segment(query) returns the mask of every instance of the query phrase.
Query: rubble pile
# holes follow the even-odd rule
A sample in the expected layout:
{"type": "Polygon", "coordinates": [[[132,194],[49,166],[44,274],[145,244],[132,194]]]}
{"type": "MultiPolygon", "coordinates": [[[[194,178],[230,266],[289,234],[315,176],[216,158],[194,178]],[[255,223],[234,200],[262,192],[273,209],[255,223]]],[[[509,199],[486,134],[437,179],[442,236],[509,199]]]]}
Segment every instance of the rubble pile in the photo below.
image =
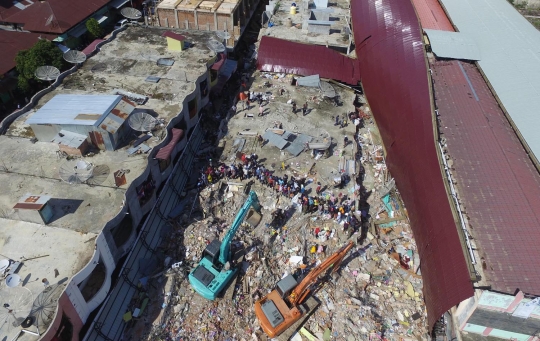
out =
{"type": "MultiPolygon", "coordinates": [[[[166,270],[149,282],[147,295],[154,301],[145,321],[145,333],[134,334],[134,340],[267,340],[253,311],[254,303],[272,290],[280,279],[289,274],[299,278],[349,241],[356,243],[336,272],[322,277],[310,292],[321,303],[291,340],[412,340],[427,340],[426,314],[422,293],[422,280],[419,270],[420,261],[404,205],[385,163],[384,151],[369,109],[361,95],[345,94],[341,98],[354,98],[353,116],[337,115],[324,121],[315,117],[307,119],[289,114],[290,104],[286,103],[300,92],[291,85],[292,76],[263,73],[252,85],[253,91],[266,95],[267,104],[285,126],[298,136],[309,133],[312,126],[299,131],[298,127],[309,124],[326,125],[324,138],[340,142],[345,133],[352,137],[350,145],[332,142],[331,152],[324,154],[303,150],[299,157],[290,156],[272,145],[260,146],[252,141],[263,131],[248,130],[254,123],[247,123],[249,107],[243,118],[225,104],[221,108],[233,117],[219,129],[227,136],[215,144],[221,154],[212,156],[214,163],[243,162],[244,153],[233,141],[242,137],[250,153],[255,153],[275,175],[305,179],[305,196],[337,197],[344,193],[352,202],[350,212],[360,224],[360,229],[347,228],[346,221],[320,210],[303,210],[297,196],[285,196],[252,177],[237,179],[219,177],[210,181],[199,181],[198,188],[185,198],[193,208],[170,223],[172,230],[163,247],[166,270]],[[186,277],[199,261],[204,249],[214,239],[222,240],[244,201],[250,189],[257,193],[261,207],[262,220],[254,227],[244,222],[232,240],[233,266],[239,266],[239,274],[215,301],[209,301],[196,294],[186,277]],[[333,182],[341,174],[351,174],[351,180],[345,183],[333,182]],[[362,125],[342,123],[348,119],[361,119],[362,125]]],[[[324,97],[309,87],[298,102],[308,102],[314,111],[307,115],[326,115],[328,107],[323,106],[324,97]]],[[[261,117],[256,127],[270,126],[276,117],[261,117]]]]}

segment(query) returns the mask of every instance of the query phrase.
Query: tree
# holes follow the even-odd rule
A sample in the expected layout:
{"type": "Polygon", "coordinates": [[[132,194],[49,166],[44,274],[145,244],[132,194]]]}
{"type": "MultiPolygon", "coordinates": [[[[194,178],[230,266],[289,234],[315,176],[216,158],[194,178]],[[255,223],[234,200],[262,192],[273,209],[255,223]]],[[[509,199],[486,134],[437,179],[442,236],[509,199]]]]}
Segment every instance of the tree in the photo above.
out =
{"type": "Polygon", "coordinates": [[[96,39],[102,36],[103,32],[103,30],[96,19],[94,18],[90,18],[92,19],[87,20],[85,25],[92,39],[96,39]]]}
{"type": "Polygon", "coordinates": [[[38,41],[33,47],[27,50],[23,50],[18,52],[15,59],[16,63],[16,69],[19,73],[18,80],[18,87],[25,92],[29,91],[32,83],[36,80],[34,74],[38,67],[48,65],[56,67],[60,70],[64,69],[65,63],[63,59],[63,54],[59,48],[55,44],[50,41],[42,39],[38,41]]]}

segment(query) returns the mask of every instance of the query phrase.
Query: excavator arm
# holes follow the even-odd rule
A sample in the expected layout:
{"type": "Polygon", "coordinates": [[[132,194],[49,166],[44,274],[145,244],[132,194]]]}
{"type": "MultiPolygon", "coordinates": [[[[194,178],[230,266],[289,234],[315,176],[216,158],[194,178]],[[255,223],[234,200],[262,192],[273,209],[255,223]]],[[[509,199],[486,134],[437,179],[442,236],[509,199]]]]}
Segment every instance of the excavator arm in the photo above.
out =
{"type": "Polygon", "coordinates": [[[318,276],[324,272],[330,267],[334,265],[336,270],[348,252],[353,246],[353,242],[352,241],[343,247],[312,270],[309,273],[293,290],[287,298],[291,306],[295,306],[301,303],[306,298],[309,291],[309,287],[317,280],[318,276]]]}
{"type": "Polygon", "coordinates": [[[250,208],[252,205],[256,211],[260,212],[260,206],[257,195],[254,191],[250,191],[248,198],[237,214],[230,228],[227,233],[223,239],[220,247],[219,262],[222,264],[226,264],[231,259],[230,250],[230,245],[233,238],[250,208]]]}

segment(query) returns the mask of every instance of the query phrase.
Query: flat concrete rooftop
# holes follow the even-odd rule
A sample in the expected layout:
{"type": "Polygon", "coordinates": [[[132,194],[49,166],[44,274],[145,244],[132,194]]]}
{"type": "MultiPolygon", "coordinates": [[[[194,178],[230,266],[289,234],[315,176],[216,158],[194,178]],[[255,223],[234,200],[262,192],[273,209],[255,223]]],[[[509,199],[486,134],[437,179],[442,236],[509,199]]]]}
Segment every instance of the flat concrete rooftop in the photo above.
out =
{"type": "Polygon", "coordinates": [[[85,233],[99,233],[106,223],[119,213],[127,186],[116,188],[114,182],[113,173],[121,168],[130,170],[126,177],[128,184],[142,173],[146,167],[146,162],[147,155],[143,154],[128,156],[125,151],[103,152],[84,159],[94,164],[94,169],[98,168],[98,174],[94,173],[101,183],[97,186],[91,186],[84,184],[68,184],[59,178],[59,167],[68,160],[64,158],[59,158],[55,152],[59,149],[54,143],[38,142],[34,144],[28,139],[4,136],[0,136],[0,206],[2,217],[15,220],[20,220],[18,214],[13,208],[20,198],[27,193],[34,195],[47,195],[53,197],[54,216],[48,225],[85,233]]]}
{"type": "MultiPolygon", "coordinates": [[[[33,132],[25,121],[57,94],[113,94],[116,89],[149,97],[143,105],[137,105],[136,110],[149,109],[164,123],[144,144],[152,148],[164,140],[167,123],[181,112],[184,98],[196,89],[196,80],[207,71],[207,63],[215,54],[206,47],[206,42],[215,36],[212,32],[177,32],[185,36],[189,47],[183,51],[168,51],[166,38],[161,36],[166,30],[159,28],[128,27],[110,42],[104,45],[99,52],[85,62],[77,72],[65,78],[62,84],[39,100],[35,107],[12,123],[6,135],[0,135],[0,256],[17,261],[43,255],[48,256],[26,262],[18,273],[26,282],[23,289],[28,288],[35,299],[45,288],[40,279],[47,278],[54,288],[46,297],[52,310],[47,313],[53,318],[61,292],[68,282],[57,284],[62,278],[69,279],[84,267],[94,252],[95,245],[94,240],[108,222],[118,214],[124,204],[126,190],[130,184],[144,172],[148,164],[148,153],[128,155],[129,144],[114,151],[101,151],[82,159],[94,165],[93,184],[70,184],[60,179],[59,170],[67,160],[58,154],[59,147],[53,143],[40,141],[32,143],[33,132]],[[20,210],[12,208],[26,194],[51,197],[48,204],[52,209],[52,218],[47,225],[23,221],[20,210]],[[116,187],[113,173],[119,170],[125,170],[126,185],[116,187]],[[158,58],[173,58],[173,66],[157,66],[158,58]],[[148,76],[156,76],[161,78],[158,83],[144,82],[148,76]]],[[[41,328],[47,328],[50,321],[43,320],[38,322],[41,328]]],[[[36,340],[36,337],[24,334],[24,340],[36,340]]],[[[0,338],[5,337],[1,329],[0,338]]],[[[134,133],[132,141],[139,134],[134,133]]]]}
{"type": "MultiPolygon", "coordinates": [[[[50,226],[45,226],[32,223],[0,218],[0,252],[2,260],[6,257],[23,263],[18,273],[23,283],[14,288],[6,288],[4,283],[0,289],[0,293],[10,306],[21,311],[32,312],[38,321],[29,330],[34,332],[37,324],[41,333],[45,331],[54,317],[57,307],[56,303],[67,283],[66,279],[76,274],[90,259],[94,250],[94,242],[95,235],[82,233],[50,226]],[[47,279],[50,287],[46,289],[42,279],[47,279]]],[[[9,337],[5,340],[12,340],[22,327],[5,328],[5,324],[0,331],[0,337],[9,337]]],[[[36,340],[40,337],[25,333],[17,340],[36,340]]],[[[3,184],[6,179],[0,180],[3,184]]]]}
{"type": "Polygon", "coordinates": [[[171,30],[185,36],[189,47],[183,51],[172,51],[167,48],[167,39],[161,35],[170,30],[158,27],[129,27],[119,33],[115,39],[101,47],[101,51],[89,58],[77,72],[67,77],[61,86],[43,97],[36,107],[37,110],[57,94],[113,94],[116,89],[149,97],[144,105],[138,105],[137,109],[153,109],[162,119],[169,120],[180,112],[183,99],[195,89],[195,80],[207,70],[207,63],[215,54],[206,47],[207,40],[215,39],[215,33],[204,31],[187,31],[171,30]],[[170,58],[174,60],[173,66],[161,66],[156,63],[161,58],[170,58]],[[149,76],[155,76],[161,79],[156,83],[144,81],[149,76]]]}
{"type": "MultiPolygon", "coordinates": [[[[269,28],[267,23],[261,30],[259,36],[261,37],[265,35],[287,40],[318,45],[337,47],[346,50],[354,40],[353,36],[347,31],[346,27],[350,27],[350,6],[349,1],[340,0],[330,3],[327,8],[316,8],[312,5],[307,7],[302,1],[279,1],[279,6],[277,10],[270,20],[274,25],[269,28]],[[321,24],[326,23],[331,25],[317,25],[319,28],[308,28],[308,20],[318,20],[321,24]],[[292,15],[290,11],[293,2],[297,4],[297,13],[292,15]],[[330,31],[327,33],[318,33],[313,31],[325,27],[330,31]],[[293,26],[287,25],[290,19],[293,26]]],[[[354,49],[351,49],[349,56],[355,57],[354,49]]]]}

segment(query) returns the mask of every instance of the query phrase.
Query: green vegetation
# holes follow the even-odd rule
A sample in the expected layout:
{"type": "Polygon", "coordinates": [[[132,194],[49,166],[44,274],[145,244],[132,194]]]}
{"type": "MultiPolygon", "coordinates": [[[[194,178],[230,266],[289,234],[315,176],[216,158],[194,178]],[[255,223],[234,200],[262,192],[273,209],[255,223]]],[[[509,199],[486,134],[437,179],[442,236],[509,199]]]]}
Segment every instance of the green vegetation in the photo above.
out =
{"type": "Polygon", "coordinates": [[[92,19],[87,20],[85,25],[89,34],[91,39],[95,39],[100,38],[103,34],[103,30],[96,19],[94,18],[90,18],[92,19]]]}
{"type": "Polygon", "coordinates": [[[65,64],[62,53],[56,45],[50,41],[44,40],[39,40],[33,47],[27,50],[19,51],[15,59],[16,63],[16,69],[19,73],[18,80],[18,87],[25,92],[28,92],[31,88],[32,84],[36,84],[36,82],[42,82],[35,79],[34,72],[38,67],[47,65],[54,66],[61,70],[64,68],[65,64]]]}

